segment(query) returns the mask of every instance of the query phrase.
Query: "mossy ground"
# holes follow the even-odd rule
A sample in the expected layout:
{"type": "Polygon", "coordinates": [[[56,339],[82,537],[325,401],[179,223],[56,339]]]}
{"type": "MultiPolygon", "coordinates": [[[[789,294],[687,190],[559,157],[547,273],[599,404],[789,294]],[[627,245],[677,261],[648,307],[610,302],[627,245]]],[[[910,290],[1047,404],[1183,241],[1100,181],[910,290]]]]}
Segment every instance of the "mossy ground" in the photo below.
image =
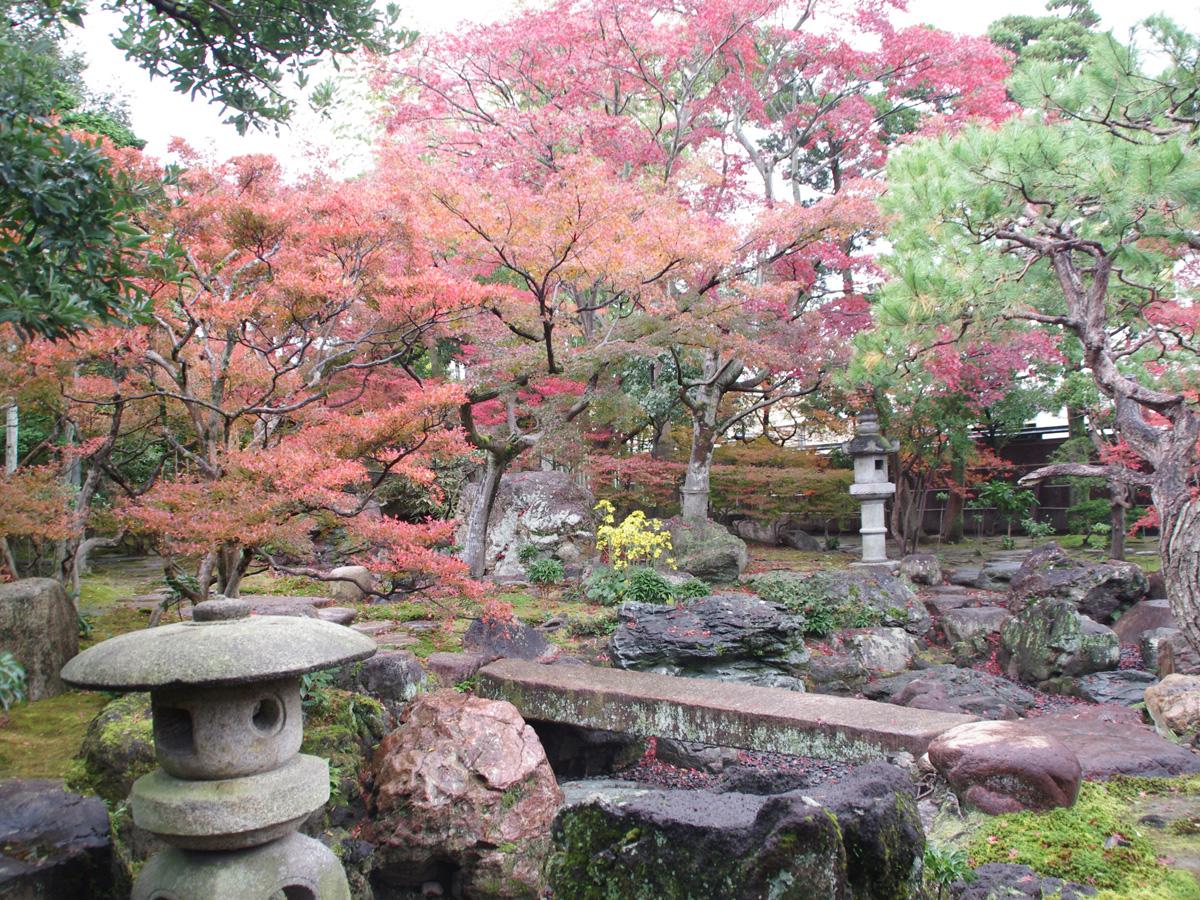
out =
{"type": "Polygon", "coordinates": [[[1154,830],[1138,822],[1134,801],[1141,797],[1166,794],[1200,796],[1200,777],[1178,779],[1118,779],[1111,782],[1084,782],[1075,806],[1042,813],[1021,813],[990,817],[973,817],[956,838],[966,849],[972,866],[993,862],[1024,864],[1045,875],[1094,886],[1098,891],[1098,900],[1200,900],[1200,885],[1192,873],[1171,867],[1174,860],[1162,850],[1154,830]]]}
{"type": "Polygon", "coordinates": [[[0,726],[0,778],[65,778],[72,767],[89,723],[109,699],[105,695],[72,691],[53,698],[15,706],[0,726]]]}

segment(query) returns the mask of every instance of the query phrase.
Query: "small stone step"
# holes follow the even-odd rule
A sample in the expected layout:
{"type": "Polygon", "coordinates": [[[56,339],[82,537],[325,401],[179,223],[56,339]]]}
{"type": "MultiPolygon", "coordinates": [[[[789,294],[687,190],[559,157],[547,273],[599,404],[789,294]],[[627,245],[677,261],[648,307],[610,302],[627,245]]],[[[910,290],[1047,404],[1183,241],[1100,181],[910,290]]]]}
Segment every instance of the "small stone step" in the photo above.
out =
{"type": "Polygon", "coordinates": [[[317,610],[317,617],[323,620],[332,622],[339,625],[348,626],[352,624],[357,617],[357,610],[346,607],[326,607],[317,610]]]}

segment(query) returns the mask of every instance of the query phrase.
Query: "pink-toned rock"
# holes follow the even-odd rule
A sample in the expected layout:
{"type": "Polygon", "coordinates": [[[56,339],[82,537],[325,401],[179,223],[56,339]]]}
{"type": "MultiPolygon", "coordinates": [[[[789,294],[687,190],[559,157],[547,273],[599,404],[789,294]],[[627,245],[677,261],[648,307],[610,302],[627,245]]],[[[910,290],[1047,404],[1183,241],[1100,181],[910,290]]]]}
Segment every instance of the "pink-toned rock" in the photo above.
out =
{"type": "Polygon", "coordinates": [[[1109,705],[1100,706],[1078,705],[1064,712],[1025,720],[1020,724],[1028,730],[1053,736],[1069,747],[1078,759],[1085,778],[1094,779],[1123,775],[1154,777],[1166,777],[1200,772],[1200,757],[1186,748],[1164,739],[1142,723],[1140,714],[1132,709],[1109,705]]]}
{"type": "Polygon", "coordinates": [[[1113,627],[1122,644],[1137,643],[1146,632],[1159,628],[1174,628],[1178,627],[1167,600],[1163,599],[1153,599],[1139,602],[1123,613],[1113,627]]]}
{"type": "Polygon", "coordinates": [[[1157,673],[1161,678],[1171,674],[1200,674],[1200,656],[1187,640],[1182,631],[1175,631],[1171,633],[1164,633],[1158,642],[1157,657],[1157,673]]]}
{"type": "Polygon", "coordinates": [[[981,722],[958,726],[935,738],[928,750],[930,762],[948,781],[960,800],[988,814],[995,814],[1069,806],[1075,802],[1082,775],[1079,761],[1067,746],[1051,736],[1029,732],[1014,722],[981,722]]]}
{"type": "Polygon", "coordinates": [[[373,873],[395,889],[419,888],[426,882],[438,880],[448,865],[459,870],[458,888],[463,896],[522,897],[539,895],[542,888],[541,866],[550,847],[550,827],[563,798],[538,737],[511,704],[444,690],[421,697],[406,710],[402,726],[383,739],[372,763],[373,788],[368,799],[372,812],[362,835],[377,846],[373,873]]]}
{"type": "Polygon", "coordinates": [[[1194,735],[1200,731],[1200,676],[1176,674],[1169,674],[1159,682],[1147,688],[1144,695],[1146,707],[1161,734],[1172,736],[1194,735]]]}

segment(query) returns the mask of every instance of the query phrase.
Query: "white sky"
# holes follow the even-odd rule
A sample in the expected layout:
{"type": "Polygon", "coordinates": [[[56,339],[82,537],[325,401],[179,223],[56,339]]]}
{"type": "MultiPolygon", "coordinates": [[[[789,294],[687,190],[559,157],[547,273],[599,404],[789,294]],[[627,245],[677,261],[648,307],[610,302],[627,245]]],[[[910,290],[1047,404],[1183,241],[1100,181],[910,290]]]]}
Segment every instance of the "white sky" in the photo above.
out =
{"type": "MultiPolygon", "coordinates": [[[[233,127],[223,124],[217,107],[172,91],[166,80],[154,80],[113,46],[108,37],[117,30],[119,19],[115,14],[96,10],[87,17],[84,30],[75,30],[71,42],[88,57],[87,82],[94,91],[115,93],[128,99],[134,132],[147,141],[149,153],[164,157],[171,138],[180,136],[199,149],[211,149],[219,158],[250,152],[271,152],[294,168],[305,166],[306,155],[316,151],[352,170],[361,168],[366,157],[362,117],[344,116],[339,128],[301,108],[290,126],[277,135],[261,133],[239,137],[233,127]]],[[[907,20],[928,23],[952,32],[982,34],[990,22],[1007,14],[1038,14],[1044,11],[1044,0],[1010,0],[998,3],[983,3],[970,0],[910,0],[907,20]]],[[[464,20],[479,22],[493,21],[525,4],[520,0],[411,0],[403,5],[401,24],[426,32],[447,30],[464,20]]],[[[1151,0],[1142,3],[1125,0],[1092,0],[1104,24],[1122,34],[1144,17],[1161,10],[1191,29],[1200,29],[1200,0],[1151,0]]]]}

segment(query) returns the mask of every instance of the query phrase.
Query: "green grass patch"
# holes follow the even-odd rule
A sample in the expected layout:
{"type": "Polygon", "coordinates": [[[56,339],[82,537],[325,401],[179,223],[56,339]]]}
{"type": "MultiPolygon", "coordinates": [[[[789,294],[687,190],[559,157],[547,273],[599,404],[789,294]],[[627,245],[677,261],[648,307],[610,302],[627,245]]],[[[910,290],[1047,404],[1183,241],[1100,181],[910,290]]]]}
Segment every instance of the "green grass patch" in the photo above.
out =
{"type": "Polygon", "coordinates": [[[88,725],[108,700],[103,694],[71,691],[59,696],[16,706],[9,711],[7,720],[0,724],[0,778],[62,778],[67,775],[78,752],[88,725]]]}
{"type": "Polygon", "coordinates": [[[301,576],[279,575],[265,572],[245,577],[239,587],[242,594],[257,595],[307,596],[331,597],[332,584],[301,576]]]}
{"type": "Polygon", "coordinates": [[[1178,900],[1200,900],[1200,886],[1190,874],[1169,868],[1159,861],[1154,847],[1129,814],[1128,798],[1140,789],[1134,782],[1165,782],[1171,779],[1121,779],[1112,783],[1084,782],[1075,806],[1043,813],[1021,813],[998,816],[986,821],[970,842],[967,850],[973,866],[991,862],[1026,864],[1039,873],[1097,887],[1100,900],[1149,900],[1169,897],[1178,900]]]}
{"type": "MultiPolygon", "coordinates": [[[[150,609],[143,609],[124,606],[114,606],[94,616],[90,616],[91,631],[87,638],[80,641],[81,650],[119,635],[147,627],[151,613],[150,609]]],[[[164,624],[174,619],[164,618],[164,624]]]]}

